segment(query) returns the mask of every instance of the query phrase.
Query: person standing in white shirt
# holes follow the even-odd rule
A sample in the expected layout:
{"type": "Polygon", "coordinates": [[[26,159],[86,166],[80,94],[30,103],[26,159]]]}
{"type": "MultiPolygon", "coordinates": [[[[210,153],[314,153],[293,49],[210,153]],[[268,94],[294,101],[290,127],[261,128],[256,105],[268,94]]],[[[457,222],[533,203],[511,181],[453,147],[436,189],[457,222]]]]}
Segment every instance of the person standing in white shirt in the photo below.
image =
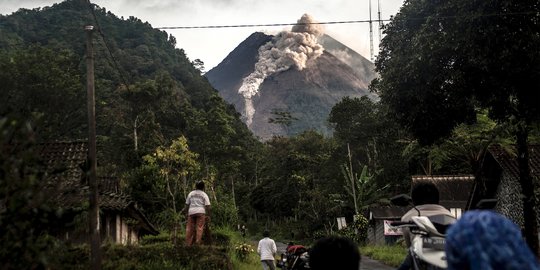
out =
{"type": "Polygon", "coordinates": [[[196,189],[192,191],[188,194],[183,212],[185,212],[187,221],[186,228],[186,246],[190,246],[194,243],[197,244],[201,244],[202,237],[204,230],[205,223],[209,222],[210,208],[210,201],[208,195],[204,191],[205,186],[204,182],[200,181],[201,182],[196,183],[196,189]]]}
{"type": "Polygon", "coordinates": [[[277,247],[276,246],[275,241],[268,237],[270,236],[270,235],[268,231],[264,231],[263,234],[264,238],[259,241],[257,251],[261,258],[261,262],[264,270],[275,270],[274,257],[277,251],[277,247]]]}

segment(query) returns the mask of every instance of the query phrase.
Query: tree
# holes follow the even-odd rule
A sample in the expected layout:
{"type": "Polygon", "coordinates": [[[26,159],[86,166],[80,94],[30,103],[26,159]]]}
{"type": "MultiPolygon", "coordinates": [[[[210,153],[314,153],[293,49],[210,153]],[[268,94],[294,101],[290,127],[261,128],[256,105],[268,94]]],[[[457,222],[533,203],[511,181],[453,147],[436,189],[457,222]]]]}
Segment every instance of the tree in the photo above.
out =
{"type": "Polygon", "coordinates": [[[61,219],[61,212],[54,209],[48,200],[49,193],[43,191],[51,186],[47,186],[48,177],[55,177],[54,172],[50,175],[45,174],[45,165],[39,158],[40,146],[36,144],[33,121],[4,117],[0,117],[0,208],[0,240],[3,244],[0,248],[0,259],[3,269],[30,269],[47,268],[48,264],[53,257],[50,252],[53,242],[47,236],[51,229],[61,225],[53,221],[61,219]]]}
{"type": "Polygon", "coordinates": [[[280,125],[285,132],[285,134],[289,134],[289,129],[293,122],[298,120],[298,118],[294,117],[289,111],[277,109],[272,109],[271,114],[275,116],[273,117],[268,119],[268,123],[280,125]]]}
{"type": "Polygon", "coordinates": [[[347,192],[354,202],[355,214],[357,215],[361,213],[371,205],[378,202],[385,196],[384,191],[390,186],[388,185],[379,188],[374,181],[374,175],[370,174],[366,165],[360,166],[362,170],[360,174],[354,173],[350,165],[342,165],[342,173],[345,179],[345,187],[347,192]]]}
{"type": "Polygon", "coordinates": [[[36,45],[24,49],[20,49],[9,52],[0,50],[0,81],[2,85],[0,89],[0,115],[11,115],[23,119],[29,119],[34,115],[41,115],[40,124],[36,128],[41,139],[63,139],[73,137],[79,137],[86,132],[86,123],[85,98],[81,98],[82,87],[80,75],[77,67],[79,59],[69,50],[55,50],[36,45]]]}
{"type": "MultiPolygon", "coordinates": [[[[345,97],[333,107],[327,120],[335,130],[334,135],[339,145],[336,155],[340,155],[340,161],[335,165],[338,167],[345,162],[345,157],[349,151],[359,163],[367,165],[369,170],[378,172],[374,180],[381,186],[390,183],[396,187],[402,186],[403,179],[406,179],[406,163],[400,154],[401,150],[404,146],[402,142],[406,137],[406,133],[402,132],[398,124],[390,117],[388,117],[386,108],[379,103],[375,102],[365,96],[360,98],[353,98],[345,97]]],[[[356,167],[357,164],[353,164],[353,169],[362,171],[362,167],[356,167]]]]}
{"type": "Polygon", "coordinates": [[[535,210],[534,185],[531,177],[528,158],[528,135],[532,124],[540,120],[540,113],[538,105],[540,82],[540,37],[538,33],[540,21],[538,14],[540,7],[536,0],[514,1],[483,1],[452,0],[448,1],[407,1],[385,30],[386,36],[381,43],[381,52],[376,62],[376,69],[381,76],[369,87],[380,95],[381,101],[393,111],[398,121],[412,132],[422,145],[431,144],[441,137],[448,136],[457,125],[464,122],[474,122],[476,107],[486,108],[491,118],[501,123],[506,122],[511,124],[517,148],[524,207],[525,233],[529,246],[538,254],[537,218],[535,210]]]}
{"type": "Polygon", "coordinates": [[[171,145],[167,148],[159,146],[152,155],[148,155],[143,158],[146,164],[156,167],[159,172],[160,177],[156,183],[160,188],[161,191],[167,194],[169,205],[172,209],[174,229],[173,237],[176,237],[177,227],[180,218],[177,203],[179,199],[180,191],[183,191],[183,198],[187,197],[188,187],[187,178],[189,174],[192,174],[199,169],[199,165],[197,161],[197,154],[190,151],[185,137],[182,136],[173,141],[171,145]]]}

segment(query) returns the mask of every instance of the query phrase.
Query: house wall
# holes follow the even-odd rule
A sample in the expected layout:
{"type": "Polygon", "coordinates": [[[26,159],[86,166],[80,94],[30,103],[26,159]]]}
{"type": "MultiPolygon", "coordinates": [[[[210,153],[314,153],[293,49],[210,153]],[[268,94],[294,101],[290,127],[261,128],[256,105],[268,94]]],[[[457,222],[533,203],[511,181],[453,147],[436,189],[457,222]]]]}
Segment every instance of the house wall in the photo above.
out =
{"type": "Polygon", "coordinates": [[[138,244],[138,234],[136,230],[132,229],[130,231],[130,244],[138,244]]]}
{"type": "Polygon", "coordinates": [[[116,225],[115,223],[116,235],[115,242],[119,244],[125,245],[132,244],[137,244],[138,242],[138,230],[128,225],[125,219],[119,214],[117,214],[116,217],[116,225]]]}
{"type": "Polygon", "coordinates": [[[497,196],[498,200],[495,210],[496,211],[507,217],[519,226],[522,227],[524,226],[523,213],[523,203],[520,193],[522,195],[521,186],[518,180],[508,176],[509,175],[503,172],[501,179],[497,192],[497,196]]]}
{"type": "Polygon", "coordinates": [[[403,236],[385,236],[384,233],[384,220],[382,220],[376,219],[368,229],[368,242],[371,244],[382,245],[391,244],[395,243],[397,239],[401,238],[403,236]]]}
{"type": "MultiPolygon", "coordinates": [[[[129,226],[122,214],[117,212],[106,211],[100,215],[99,223],[101,242],[105,241],[108,239],[114,243],[123,245],[132,244],[137,244],[139,241],[139,231],[137,227],[129,226]]],[[[61,240],[69,243],[80,244],[88,243],[90,240],[87,230],[87,224],[80,224],[80,225],[67,228],[61,227],[56,229],[53,234],[61,240]]]]}

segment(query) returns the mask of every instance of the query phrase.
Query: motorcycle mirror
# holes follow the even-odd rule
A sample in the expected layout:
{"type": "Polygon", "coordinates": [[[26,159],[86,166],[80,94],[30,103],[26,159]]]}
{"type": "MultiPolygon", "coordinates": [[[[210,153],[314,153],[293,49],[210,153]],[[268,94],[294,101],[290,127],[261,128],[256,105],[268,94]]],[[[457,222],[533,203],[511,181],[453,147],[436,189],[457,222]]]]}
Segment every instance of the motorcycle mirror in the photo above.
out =
{"type": "Polygon", "coordinates": [[[393,205],[400,206],[408,206],[412,205],[412,201],[411,197],[405,194],[399,194],[401,195],[397,195],[391,198],[390,197],[390,201],[393,205]]]}

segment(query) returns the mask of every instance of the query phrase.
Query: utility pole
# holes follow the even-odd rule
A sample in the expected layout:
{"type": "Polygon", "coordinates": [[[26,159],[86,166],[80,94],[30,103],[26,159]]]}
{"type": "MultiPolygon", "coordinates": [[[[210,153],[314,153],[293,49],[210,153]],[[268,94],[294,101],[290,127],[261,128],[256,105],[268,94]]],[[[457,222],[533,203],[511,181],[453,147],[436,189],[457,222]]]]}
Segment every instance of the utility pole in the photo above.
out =
{"type": "Polygon", "coordinates": [[[89,132],[88,136],[88,156],[89,164],[88,183],[90,188],[89,197],[89,227],[91,246],[91,270],[101,270],[101,252],[100,248],[101,244],[99,225],[99,209],[98,190],[96,170],[97,170],[96,149],[96,131],[95,108],[94,74],[94,62],[92,36],[94,30],[93,26],[89,25],[84,27],[87,34],[87,51],[86,55],[87,83],[87,97],[88,119],[89,132]]]}
{"type": "Polygon", "coordinates": [[[349,170],[351,183],[353,199],[355,208],[355,215],[358,215],[359,213],[357,204],[356,191],[356,186],[355,184],[356,178],[353,172],[352,159],[349,143],[347,143],[348,156],[349,162],[349,170]]]}

